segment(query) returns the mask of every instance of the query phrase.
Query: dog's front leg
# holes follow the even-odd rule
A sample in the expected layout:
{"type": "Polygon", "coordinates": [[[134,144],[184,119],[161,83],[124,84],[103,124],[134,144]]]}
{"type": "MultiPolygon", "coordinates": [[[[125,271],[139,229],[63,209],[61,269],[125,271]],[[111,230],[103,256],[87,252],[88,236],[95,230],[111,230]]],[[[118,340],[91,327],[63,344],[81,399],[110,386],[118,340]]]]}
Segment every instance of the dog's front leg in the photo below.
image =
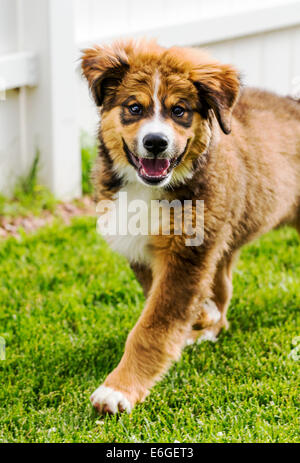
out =
{"type": "Polygon", "coordinates": [[[173,256],[161,265],[156,265],[153,274],[157,276],[154,281],[144,309],[137,323],[129,335],[125,347],[125,351],[120,363],[104,382],[91,396],[92,404],[101,412],[114,413],[125,410],[130,411],[133,405],[137,402],[143,401],[152,386],[165,372],[173,360],[178,359],[191,325],[193,317],[193,300],[196,294],[199,298],[199,284],[201,280],[201,292],[204,298],[208,296],[210,278],[199,266],[173,256]]]}

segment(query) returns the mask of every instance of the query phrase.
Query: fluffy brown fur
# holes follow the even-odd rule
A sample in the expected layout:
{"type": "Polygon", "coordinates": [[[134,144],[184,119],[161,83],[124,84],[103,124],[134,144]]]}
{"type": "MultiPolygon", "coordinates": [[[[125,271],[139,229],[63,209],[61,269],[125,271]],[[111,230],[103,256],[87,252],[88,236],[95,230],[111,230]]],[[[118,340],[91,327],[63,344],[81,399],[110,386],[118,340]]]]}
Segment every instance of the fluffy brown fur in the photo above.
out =
{"type": "MultiPolygon", "coordinates": [[[[187,338],[196,339],[208,326],[216,336],[223,327],[227,328],[226,313],[232,293],[232,266],[241,246],[266,232],[283,224],[290,224],[300,230],[300,104],[295,101],[266,92],[248,88],[240,91],[238,75],[234,67],[218,63],[201,50],[178,48],[165,49],[152,42],[136,43],[130,41],[107,47],[97,47],[85,51],[82,58],[82,68],[92,90],[97,105],[101,106],[100,151],[94,174],[97,200],[113,197],[120,188],[126,189],[126,181],[122,174],[128,163],[122,140],[125,140],[130,150],[136,151],[135,136],[145,118],[151,118],[153,111],[154,76],[159,73],[160,83],[158,94],[164,113],[162,117],[174,128],[178,152],[184,152],[181,162],[173,169],[171,184],[161,188],[160,199],[204,200],[205,234],[202,246],[185,247],[186,236],[166,235],[151,236],[148,247],[150,262],[130,262],[143,287],[148,300],[139,320],[127,339],[124,355],[120,363],[104,382],[105,386],[122,393],[132,405],[144,399],[152,386],[163,374],[173,360],[178,358],[187,338]],[[179,102],[188,107],[190,119],[181,125],[170,116],[170,108],[179,102]],[[222,316],[214,325],[203,309],[203,303],[208,297],[214,301],[222,316]],[[132,121],[126,105],[128,101],[138,101],[146,109],[142,117],[132,121]]],[[[113,412],[109,400],[95,398],[92,403],[102,411],[113,412]]],[[[124,409],[120,400],[117,407],[124,409]]]]}

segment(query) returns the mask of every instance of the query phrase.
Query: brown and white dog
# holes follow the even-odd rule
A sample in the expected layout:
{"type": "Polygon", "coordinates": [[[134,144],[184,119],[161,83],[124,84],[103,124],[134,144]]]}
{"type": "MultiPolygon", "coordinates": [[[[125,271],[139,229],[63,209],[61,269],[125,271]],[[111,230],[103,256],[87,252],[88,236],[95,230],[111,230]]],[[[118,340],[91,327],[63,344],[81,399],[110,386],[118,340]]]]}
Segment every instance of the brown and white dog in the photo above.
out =
{"type": "MultiPolygon", "coordinates": [[[[100,143],[99,154],[94,173],[97,200],[111,200],[118,203],[120,192],[126,192],[131,199],[155,200],[204,201],[204,242],[198,246],[186,246],[186,233],[176,234],[172,228],[170,234],[159,233],[136,236],[129,235],[108,237],[112,247],[126,256],[143,287],[147,300],[139,320],[127,338],[124,354],[119,364],[92,396],[91,401],[100,412],[114,413],[125,410],[130,411],[136,402],[143,401],[153,384],[165,373],[171,362],[179,358],[182,348],[191,341],[204,338],[215,339],[222,328],[227,328],[226,313],[232,293],[232,269],[234,260],[241,246],[268,231],[283,224],[290,224],[300,230],[300,104],[292,99],[249,88],[241,89],[237,72],[232,66],[219,63],[200,50],[174,47],[167,50],[152,41],[126,41],[85,50],[82,57],[82,70],[87,79],[97,105],[101,110],[100,143]]],[[[170,220],[174,226],[176,211],[170,220]]]]}

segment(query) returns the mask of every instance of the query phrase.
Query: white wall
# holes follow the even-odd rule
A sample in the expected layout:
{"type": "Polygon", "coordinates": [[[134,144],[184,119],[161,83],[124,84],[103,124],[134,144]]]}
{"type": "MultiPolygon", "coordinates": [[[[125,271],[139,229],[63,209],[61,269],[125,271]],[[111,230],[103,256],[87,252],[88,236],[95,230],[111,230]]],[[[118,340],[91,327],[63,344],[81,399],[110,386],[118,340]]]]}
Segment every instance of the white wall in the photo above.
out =
{"type": "MultiPolygon", "coordinates": [[[[12,177],[12,166],[15,166],[19,175],[21,171],[19,157],[20,149],[20,127],[18,115],[19,115],[19,91],[15,90],[6,92],[5,111],[4,108],[4,102],[0,100],[0,185],[9,184],[12,177]]],[[[1,2],[0,16],[0,55],[12,52],[17,49],[17,25],[16,2],[9,0],[5,0],[1,2]],[[1,14],[3,11],[6,14],[1,14]]]]}
{"type": "Polygon", "coordinates": [[[264,88],[282,94],[290,94],[293,90],[293,85],[294,78],[300,75],[300,26],[289,28],[236,39],[213,44],[206,47],[212,54],[222,61],[232,63],[241,71],[244,84],[264,88]]]}
{"type": "Polygon", "coordinates": [[[19,175],[28,171],[36,151],[40,151],[41,158],[40,169],[40,180],[51,188],[58,197],[65,198],[75,197],[81,195],[81,179],[77,95],[75,64],[74,58],[77,50],[74,29],[74,0],[0,0],[0,32],[1,36],[0,57],[0,81],[4,82],[8,90],[4,101],[0,101],[0,191],[10,193],[19,175]]]}
{"type": "Polygon", "coordinates": [[[91,0],[75,0],[75,22],[76,40],[79,42],[90,41],[94,39],[99,39],[117,35],[133,34],[139,32],[143,33],[149,29],[153,29],[170,25],[175,25],[179,23],[187,23],[202,18],[209,18],[218,16],[231,15],[238,12],[271,6],[280,5],[288,2],[281,0],[170,0],[111,0],[107,1],[91,0]]]}
{"type": "Polygon", "coordinates": [[[222,61],[235,64],[242,72],[245,84],[263,87],[284,94],[293,91],[293,79],[300,75],[300,0],[85,0],[0,0],[0,191],[7,192],[14,183],[17,176],[26,171],[31,162],[36,148],[40,149],[42,156],[41,178],[59,197],[71,197],[80,194],[79,134],[81,128],[94,136],[97,125],[97,113],[78,68],[79,49],[93,44],[110,42],[116,38],[129,36],[138,37],[143,36],[156,37],[162,45],[204,46],[222,61]],[[4,76],[8,81],[5,101],[1,101],[1,80],[4,76]],[[27,52],[33,53],[28,58],[27,52]]]}

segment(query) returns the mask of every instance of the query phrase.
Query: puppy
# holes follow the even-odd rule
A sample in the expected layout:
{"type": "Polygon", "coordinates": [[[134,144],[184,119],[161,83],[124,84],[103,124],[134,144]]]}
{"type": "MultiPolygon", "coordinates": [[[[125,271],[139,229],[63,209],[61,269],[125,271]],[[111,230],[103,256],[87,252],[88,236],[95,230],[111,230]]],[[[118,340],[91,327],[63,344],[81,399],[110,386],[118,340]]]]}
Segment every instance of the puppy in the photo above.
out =
{"type": "Polygon", "coordinates": [[[122,213],[121,194],[127,193],[128,201],[141,199],[150,207],[151,200],[193,204],[182,233],[176,233],[175,223],[178,210],[175,206],[169,220],[170,232],[165,234],[163,221],[158,220],[156,232],[140,234],[116,234],[107,238],[113,249],[126,256],[143,288],[147,300],[140,318],[128,337],[123,357],[118,365],[91,397],[92,404],[102,413],[130,412],[136,403],[144,400],[152,386],[166,372],[172,361],[178,359],[183,346],[198,339],[215,339],[222,328],[228,328],[226,313],[232,293],[232,267],[241,246],[280,225],[290,224],[300,231],[300,104],[294,100],[251,88],[240,89],[239,75],[234,67],[217,62],[201,50],[175,47],[167,49],[152,41],[126,41],[85,50],[82,57],[82,69],[101,114],[99,155],[94,172],[94,179],[97,201],[111,201],[122,213]],[[199,243],[187,246],[188,224],[196,223],[196,203],[199,199],[203,201],[204,223],[204,239],[199,243]]]}

